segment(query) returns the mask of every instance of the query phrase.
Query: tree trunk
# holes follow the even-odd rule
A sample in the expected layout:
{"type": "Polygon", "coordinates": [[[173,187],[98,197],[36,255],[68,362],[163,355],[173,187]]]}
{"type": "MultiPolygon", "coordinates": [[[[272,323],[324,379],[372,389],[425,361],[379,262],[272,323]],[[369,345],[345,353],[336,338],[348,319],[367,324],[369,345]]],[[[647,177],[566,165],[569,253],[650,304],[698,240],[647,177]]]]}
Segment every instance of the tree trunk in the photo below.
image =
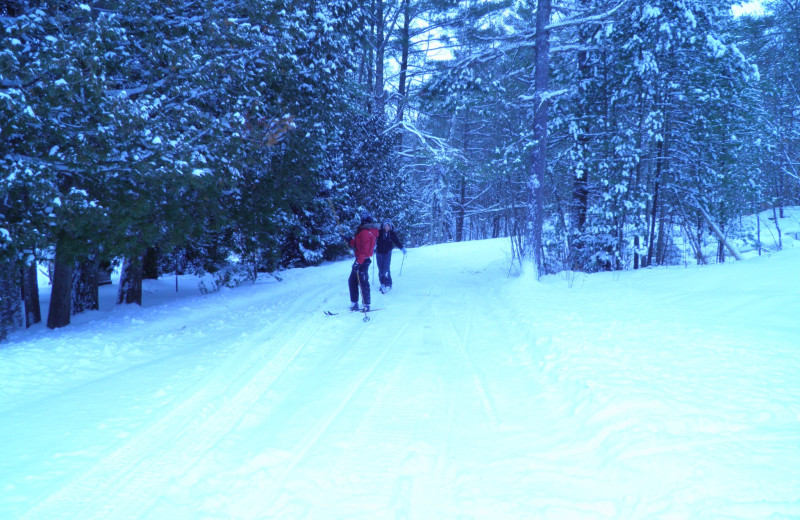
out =
{"type": "Polygon", "coordinates": [[[133,259],[127,258],[124,260],[121,272],[117,304],[125,303],[129,304],[131,303],[142,304],[142,259],[140,257],[133,259]]]}
{"type": "Polygon", "coordinates": [[[670,196],[669,199],[671,204],[679,210],[682,221],[681,226],[694,252],[696,261],[698,265],[703,265],[707,263],[702,251],[702,228],[698,223],[697,227],[698,231],[697,235],[694,234],[692,224],[694,223],[690,219],[685,210],[682,200],[679,196],[674,197],[670,196]]]}
{"type": "Polygon", "coordinates": [[[99,260],[98,255],[94,254],[87,259],[77,262],[73,275],[72,310],[73,315],[77,314],[86,310],[99,310],[98,280],[99,260]]]}
{"type": "Polygon", "coordinates": [[[661,210],[661,214],[659,218],[657,245],[656,246],[656,265],[666,265],[667,244],[667,240],[671,232],[671,220],[666,214],[665,209],[666,205],[662,203],[661,210]]]}
{"type": "MultiPolygon", "coordinates": [[[[365,45],[362,65],[359,76],[360,81],[367,86],[368,91],[373,91],[374,87],[373,78],[374,68],[373,64],[374,60],[375,47],[372,45],[365,45]]],[[[374,17],[369,17],[369,33],[370,37],[374,37],[375,31],[375,22],[374,17]]],[[[368,10],[369,13],[374,13],[376,0],[370,0],[368,10]]],[[[368,101],[370,113],[373,113],[372,99],[369,97],[368,101]]]]}
{"type": "Polygon", "coordinates": [[[543,243],[543,184],[547,167],[548,111],[549,102],[547,96],[549,85],[549,34],[547,28],[551,13],[551,0],[537,0],[534,90],[535,107],[533,125],[534,146],[532,151],[531,170],[527,185],[528,197],[527,203],[528,207],[526,240],[527,244],[525,254],[534,264],[537,279],[545,274],[543,243]]]}
{"type": "MultiPolygon", "coordinates": [[[[460,242],[464,240],[464,230],[466,210],[466,204],[467,184],[468,178],[466,172],[459,176],[459,193],[458,204],[456,212],[455,233],[455,241],[460,242]]],[[[466,109],[464,117],[462,147],[465,157],[468,157],[470,144],[470,110],[466,109]]],[[[470,164],[470,161],[466,161],[466,164],[470,164]]]]}
{"type": "Polygon", "coordinates": [[[63,245],[62,247],[60,239],[56,247],[56,253],[50,304],[48,314],[47,327],[52,329],[62,327],[70,324],[72,297],[72,280],[74,261],[63,253],[63,245]]]}
{"type": "Polygon", "coordinates": [[[401,36],[401,56],[398,89],[398,104],[397,121],[402,123],[404,116],[404,112],[406,104],[406,83],[409,57],[410,39],[410,21],[411,17],[410,0],[403,0],[404,21],[401,36]]]}
{"type": "Polygon", "coordinates": [[[5,260],[0,263],[0,341],[4,340],[10,332],[19,328],[22,326],[22,318],[21,293],[19,283],[19,272],[14,262],[5,260]]]}
{"type": "Polygon", "coordinates": [[[39,297],[38,283],[37,278],[38,274],[36,262],[34,260],[30,265],[23,268],[23,273],[22,292],[24,301],[26,328],[35,324],[41,322],[41,311],[39,297]]]}
{"type": "Polygon", "coordinates": [[[154,247],[147,247],[143,260],[143,279],[158,279],[161,273],[159,268],[160,250],[154,247]]]}
{"type": "Polygon", "coordinates": [[[381,118],[385,115],[384,76],[384,59],[385,49],[384,36],[385,32],[384,21],[384,7],[383,0],[375,0],[375,68],[375,79],[373,95],[373,113],[376,117],[381,118]]]}
{"type": "Polygon", "coordinates": [[[653,263],[653,257],[655,253],[656,245],[656,227],[658,219],[659,190],[660,184],[660,179],[662,171],[662,165],[661,156],[663,152],[663,142],[662,140],[657,148],[656,167],[653,198],[652,203],[650,219],[650,228],[648,244],[648,248],[645,266],[651,266],[653,263]]]}
{"type": "MultiPolygon", "coordinates": [[[[641,77],[637,76],[637,85],[639,105],[637,141],[637,148],[640,152],[644,150],[645,128],[647,113],[646,107],[647,93],[641,77]]],[[[645,267],[645,259],[639,254],[642,240],[638,224],[635,231],[636,235],[634,239],[634,269],[639,269],[640,266],[645,267]]],[[[635,169],[635,185],[638,192],[642,182],[641,180],[643,176],[642,169],[644,158],[641,158],[637,163],[635,169]]],[[[639,59],[642,59],[643,52],[639,50],[639,59]]],[[[647,231],[645,228],[645,235],[647,231]]]]}
{"type": "MultiPolygon", "coordinates": [[[[580,79],[578,83],[579,103],[577,124],[578,128],[577,139],[577,154],[579,162],[573,183],[573,226],[581,237],[578,243],[583,244],[582,232],[586,221],[588,209],[588,170],[589,166],[587,158],[589,143],[589,120],[588,116],[591,112],[590,100],[591,96],[586,86],[592,76],[592,69],[589,62],[589,51],[583,49],[577,53],[577,61],[580,79]]],[[[588,44],[596,29],[589,25],[579,28],[580,40],[582,44],[588,44]]]]}
{"type": "Polygon", "coordinates": [[[698,251],[700,252],[698,258],[698,265],[701,265],[699,260],[702,260],[702,265],[708,264],[702,251],[702,246],[704,239],[704,228],[702,224],[703,221],[702,216],[698,216],[696,220],[696,227],[697,231],[696,242],[698,245],[698,251]]]}
{"type": "Polygon", "coordinates": [[[466,179],[466,175],[461,175],[459,179],[460,186],[459,195],[459,203],[456,212],[455,242],[460,242],[464,240],[463,232],[465,219],[466,189],[467,180],[466,179]]]}
{"type": "Polygon", "coordinates": [[[761,228],[760,219],[760,215],[758,211],[758,210],[757,206],[755,212],[757,219],[757,240],[758,256],[762,256],[761,228]]]}
{"type": "MultiPolygon", "coordinates": [[[[781,218],[777,213],[775,208],[773,205],[773,216],[775,224],[776,232],[778,239],[778,249],[782,251],[782,238],[780,225],[779,218],[781,218]]],[[[781,210],[782,212],[782,207],[781,210]]]]}

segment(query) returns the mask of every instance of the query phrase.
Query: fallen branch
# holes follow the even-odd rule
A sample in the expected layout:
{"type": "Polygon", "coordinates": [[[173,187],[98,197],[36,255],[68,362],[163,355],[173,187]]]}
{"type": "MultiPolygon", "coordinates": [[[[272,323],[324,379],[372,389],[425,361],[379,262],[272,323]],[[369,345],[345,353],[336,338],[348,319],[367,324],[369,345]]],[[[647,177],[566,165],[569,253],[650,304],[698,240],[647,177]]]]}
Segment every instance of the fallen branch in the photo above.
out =
{"type": "Polygon", "coordinates": [[[695,206],[701,213],[713,232],[721,243],[726,247],[736,260],[743,260],[742,256],[738,251],[725,237],[709,213],[699,202],[693,195],[692,200],[695,206]]]}

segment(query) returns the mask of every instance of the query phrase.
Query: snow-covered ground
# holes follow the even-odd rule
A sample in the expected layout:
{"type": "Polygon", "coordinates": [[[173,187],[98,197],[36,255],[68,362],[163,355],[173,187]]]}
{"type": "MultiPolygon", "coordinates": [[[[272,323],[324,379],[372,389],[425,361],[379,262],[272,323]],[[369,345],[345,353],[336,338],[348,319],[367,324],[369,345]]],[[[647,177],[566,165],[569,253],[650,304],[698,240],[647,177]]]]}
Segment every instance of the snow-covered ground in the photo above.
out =
{"type": "Polygon", "coordinates": [[[283,282],[267,276],[252,285],[202,296],[191,279],[182,277],[176,294],[174,278],[146,282],[145,307],[112,305],[116,285],[104,287],[102,310],[76,316],[71,326],[52,331],[39,325],[0,344],[0,519],[185,519],[368,520],[391,519],[800,519],[800,246],[788,239],[782,252],[716,265],[649,269],[632,272],[550,276],[542,281],[508,277],[509,242],[501,239],[409,249],[406,259],[394,252],[394,291],[384,296],[374,291],[371,322],[349,311],[329,318],[322,311],[346,309],[350,260],[282,273],[283,282]]]}

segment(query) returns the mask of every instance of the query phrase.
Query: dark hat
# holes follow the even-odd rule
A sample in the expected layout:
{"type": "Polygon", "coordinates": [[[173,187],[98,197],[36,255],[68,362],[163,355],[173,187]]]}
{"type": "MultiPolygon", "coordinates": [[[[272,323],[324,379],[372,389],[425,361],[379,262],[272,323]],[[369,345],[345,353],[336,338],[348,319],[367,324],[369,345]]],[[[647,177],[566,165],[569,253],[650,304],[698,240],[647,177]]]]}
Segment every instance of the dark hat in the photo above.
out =
{"type": "Polygon", "coordinates": [[[364,211],[361,216],[361,222],[362,224],[371,223],[373,222],[373,218],[369,212],[368,211],[364,211]]]}

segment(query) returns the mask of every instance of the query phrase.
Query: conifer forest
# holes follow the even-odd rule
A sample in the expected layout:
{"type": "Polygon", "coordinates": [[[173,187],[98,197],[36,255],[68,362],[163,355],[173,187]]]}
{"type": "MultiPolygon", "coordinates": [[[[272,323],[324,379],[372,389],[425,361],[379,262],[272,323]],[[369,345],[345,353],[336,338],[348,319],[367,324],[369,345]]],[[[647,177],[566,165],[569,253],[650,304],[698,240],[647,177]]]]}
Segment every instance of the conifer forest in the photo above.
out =
{"type": "Polygon", "coordinates": [[[113,268],[121,269],[118,303],[141,303],[143,278],[186,273],[214,273],[222,286],[242,283],[264,274],[348,257],[347,242],[366,210],[378,221],[391,219],[409,247],[508,236],[516,266],[533,266],[538,276],[567,271],[623,270],[678,264],[719,262],[738,257],[733,238],[757,244],[761,237],[737,235],[739,218],[769,209],[778,223],[783,208],[800,204],[800,0],[761,0],[754,13],[737,14],[735,0],[180,0],[0,0],[0,337],[41,320],[38,282],[47,264],[51,281],[47,327],[68,325],[71,315],[97,307],[97,277],[113,268]]]}

